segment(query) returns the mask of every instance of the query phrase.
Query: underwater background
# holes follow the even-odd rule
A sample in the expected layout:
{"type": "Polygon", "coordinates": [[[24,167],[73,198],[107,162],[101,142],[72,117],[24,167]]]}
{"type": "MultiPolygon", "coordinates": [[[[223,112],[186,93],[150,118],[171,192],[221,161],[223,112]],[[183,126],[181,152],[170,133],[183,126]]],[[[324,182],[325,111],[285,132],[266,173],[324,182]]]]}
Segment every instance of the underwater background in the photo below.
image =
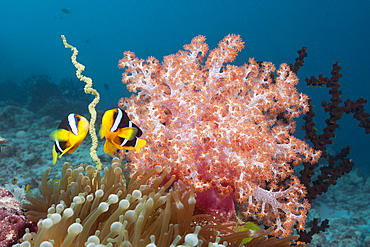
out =
{"type": "MultiPolygon", "coordinates": [[[[36,187],[46,167],[52,167],[52,173],[57,174],[63,161],[92,163],[88,151],[90,144],[88,137],[74,154],[66,155],[53,166],[51,150],[53,143],[48,136],[68,113],[73,112],[88,116],[87,105],[93,97],[84,95],[83,88],[84,84],[75,79],[75,69],[70,60],[71,52],[64,48],[60,35],[65,35],[69,43],[77,47],[79,51],[78,61],[87,66],[83,74],[93,79],[93,87],[99,91],[101,100],[97,107],[100,116],[107,109],[116,108],[119,98],[131,96],[121,80],[123,71],[118,68],[118,60],[122,58],[124,50],[134,52],[137,57],[145,59],[150,55],[162,61],[163,56],[175,53],[197,35],[204,35],[211,50],[228,34],[240,35],[246,46],[232,64],[241,65],[247,62],[250,56],[259,61],[269,61],[277,66],[282,63],[294,63],[298,50],[307,47],[307,55],[303,66],[298,73],[300,80],[297,89],[310,97],[315,108],[317,129],[320,134],[329,115],[320,108],[321,101],[329,101],[331,97],[326,87],[318,88],[307,87],[305,79],[321,74],[330,78],[333,64],[338,61],[342,75],[339,81],[343,100],[370,99],[369,67],[370,57],[369,1],[327,0],[303,1],[228,1],[224,0],[152,1],[73,1],[69,0],[31,1],[21,1],[13,0],[0,3],[0,136],[12,142],[7,144],[13,148],[2,147],[0,157],[0,186],[9,183],[16,177],[20,185],[30,184],[31,190],[36,187]]],[[[332,154],[339,153],[341,149],[349,145],[351,149],[348,156],[355,164],[350,173],[337,180],[337,185],[333,186],[313,203],[310,214],[322,219],[329,218],[333,224],[308,246],[336,246],[333,241],[341,237],[351,240],[345,246],[370,246],[370,165],[370,137],[351,114],[344,114],[335,133],[334,144],[327,147],[332,154]],[[349,228],[352,234],[343,235],[349,228]]],[[[302,118],[297,120],[296,136],[302,139],[306,135],[300,127],[304,124],[302,118]]],[[[104,153],[101,141],[98,148],[98,154],[102,161],[109,162],[110,157],[104,153]]],[[[369,102],[365,104],[365,112],[370,112],[369,102]]]]}

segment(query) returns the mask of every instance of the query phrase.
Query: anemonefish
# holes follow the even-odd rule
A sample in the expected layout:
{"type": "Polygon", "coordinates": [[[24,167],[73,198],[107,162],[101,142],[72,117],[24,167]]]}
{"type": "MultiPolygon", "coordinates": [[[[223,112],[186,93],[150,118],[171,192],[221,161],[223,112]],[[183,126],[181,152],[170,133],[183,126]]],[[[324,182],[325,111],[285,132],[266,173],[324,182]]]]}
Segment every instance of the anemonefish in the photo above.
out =
{"type": "Polygon", "coordinates": [[[52,139],[55,143],[52,150],[53,158],[53,164],[55,164],[58,157],[58,153],[60,153],[59,158],[67,152],[72,153],[78,148],[80,144],[84,139],[88,132],[89,126],[89,122],[82,116],[77,114],[71,113],[61,121],[59,125],[57,130],[53,131],[50,135],[50,139],[52,139]]]}
{"type": "Polygon", "coordinates": [[[298,245],[302,245],[306,246],[306,243],[301,241],[297,241],[296,245],[297,244],[298,245]]]}
{"type": "Polygon", "coordinates": [[[101,138],[105,137],[106,139],[104,147],[104,152],[108,153],[108,154],[112,153],[118,149],[135,150],[139,153],[141,148],[145,146],[146,141],[138,138],[142,135],[142,132],[138,126],[131,122],[126,112],[118,108],[114,108],[105,112],[102,119],[102,126],[100,130],[100,134],[101,138]]]}
{"type": "Polygon", "coordinates": [[[30,189],[30,184],[27,184],[25,188],[26,193],[32,192],[30,189]]]}

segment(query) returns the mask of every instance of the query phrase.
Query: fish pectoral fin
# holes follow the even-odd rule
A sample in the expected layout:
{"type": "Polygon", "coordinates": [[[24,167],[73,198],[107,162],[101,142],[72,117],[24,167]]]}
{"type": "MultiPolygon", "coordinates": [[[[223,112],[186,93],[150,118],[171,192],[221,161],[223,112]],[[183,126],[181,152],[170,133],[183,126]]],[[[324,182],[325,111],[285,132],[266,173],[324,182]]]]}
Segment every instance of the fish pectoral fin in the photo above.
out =
{"type": "Polygon", "coordinates": [[[67,142],[68,145],[78,148],[76,147],[80,146],[81,142],[84,140],[85,136],[86,135],[80,135],[76,136],[74,135],[70,135],[70,137],[67,142]]]}
{"type": "Polygon", "coordinates": [[[109,140],[106,140],[104,146],[104,152],[108,154],[115,152],[117,148],[115,144],[114,146],[114,143],[109,140]]]}
{"type": "Polygon", "coordinates": [[[51,140],[56,141],[54,140],[63,141],[67,141],[69,137],[69,134],[70,132],[64,129],[56,129],[58,130],[54,130],[49,136],[51,140]]]}
{"type": "Polygon", "coordinates": [[[122,138],[129,139],[127,140],[132,140],[134,139],[137,132],[138,131],[137,128],[131,127],[127,127],[119,129],[119,131],[118,136],[122,138]]]}
{"type": "Polygon", "coordinates": [[[58,155],[56,151],[56,149],[55,144],[52,149],[53,161],[53,165],[56,163],[58,155]]]}
{"type": "Polygon", "coordinates": [[[137,153],[139,153],[141,148],[145,146],[146,145],[146,141],[142,139],[137,138],[137,142],[135,146],[135,149],[137,153]]]}

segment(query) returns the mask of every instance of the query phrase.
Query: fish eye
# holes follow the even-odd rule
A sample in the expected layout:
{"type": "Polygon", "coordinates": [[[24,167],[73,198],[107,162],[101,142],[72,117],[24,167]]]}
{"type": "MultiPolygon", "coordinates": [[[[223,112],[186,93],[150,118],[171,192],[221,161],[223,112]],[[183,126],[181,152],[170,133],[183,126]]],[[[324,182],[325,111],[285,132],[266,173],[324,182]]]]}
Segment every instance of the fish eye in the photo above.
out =
{"type": "Polygon", "coordinates": [[[80,117],[76,116],[76,120],[79,121],[80,121],[80,117]]]}

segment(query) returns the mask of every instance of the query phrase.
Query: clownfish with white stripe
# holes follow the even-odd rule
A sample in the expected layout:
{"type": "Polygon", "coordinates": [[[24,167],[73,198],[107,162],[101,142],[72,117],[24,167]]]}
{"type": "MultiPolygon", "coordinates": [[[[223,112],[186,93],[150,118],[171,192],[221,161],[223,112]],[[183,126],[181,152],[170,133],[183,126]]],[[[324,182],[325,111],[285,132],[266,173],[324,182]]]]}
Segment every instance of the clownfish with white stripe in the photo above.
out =
{"type": "Polygon", "coordinates": [[[52,132],[49,137],[55,142],[52,150],[53,158],[53,164],[55,164],[58,157],[58,153],[60,153],[59,158],[60,158],[67,152],[72,153],[79,147],[81,142],[83,141],[87,134],[89,129],[89,122],[82,116],[77,114],[71,113],[66,117],[62,120],[58,127],[58,129],[52,132]]]}
{"type": "Polygon", "coordinates": [[[102,119],[102,126],[100,130],[100,134],[101,138],[105,137],[106,139],[104,147],[104,152],[109,154],[114,152],[118,149],[135,150],[139,153],[141,148],[145,146],[146,141],[138,138],[142,135],[142,132],[138,126],[131,122],[126,112],[118,108],[114,108],[105,112],[102,119]]]}

